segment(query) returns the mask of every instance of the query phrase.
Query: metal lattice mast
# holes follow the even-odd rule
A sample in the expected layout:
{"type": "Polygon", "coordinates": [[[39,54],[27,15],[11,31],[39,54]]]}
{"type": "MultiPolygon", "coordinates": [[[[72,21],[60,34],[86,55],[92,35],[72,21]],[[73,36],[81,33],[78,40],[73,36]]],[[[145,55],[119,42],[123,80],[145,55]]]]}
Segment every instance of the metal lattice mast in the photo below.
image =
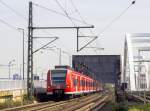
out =
{"type": "Polygon", "coordinates": [[[33,27],[32,18],[33,20],[32,15],[32,2],[29,2],[29,15],[28,30],[28,51],[27,66],[27,92],[29,99],[33,94],[33,27]]]}
{"type": "Polygon", "coordinates": [[[38,49],[34,51],[33,50],[33,38],[37,38],[35,37],[33,37],[33,30],[42,29],[77,29],[77,51],[80,51],[96,39],[97,39],[97,36],[94,36],[92,40],[90,41],[85,45],[79,49],[79,37],[90,37],[88,36],[79,36],[79,29],[82,28],[94,28],[94,26],[93,25],[89,26],[83,26],[67,27],[33,27],[33,17],[32,12],[33,8],[32,6],[32,2],[29,2],[29,16],[28,31],[28,51],[27,66],[27,90],[28,98],[31,98],[32,97],[34,92],[33,85],[33,54],[38,51],[44,48],[50,44],[51,43],[58,39],[58,37],[53,38],[55,37],[52,38],[55,39],[51,41],[45,45],[38,49]]]}

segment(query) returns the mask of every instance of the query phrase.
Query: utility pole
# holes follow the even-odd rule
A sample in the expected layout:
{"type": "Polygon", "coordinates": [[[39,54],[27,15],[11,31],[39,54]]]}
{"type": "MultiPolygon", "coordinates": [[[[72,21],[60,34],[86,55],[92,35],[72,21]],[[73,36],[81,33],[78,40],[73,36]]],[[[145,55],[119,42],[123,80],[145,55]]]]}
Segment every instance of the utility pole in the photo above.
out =
{"type": "Polygon", "coordinates": [[[12,69],[10,69],[12,62],[16,61],[15,60],[11,60],[11,62],[10,60],[8,64],[9,74],[9,80],[11,77],[10,78],[11,75],[11,71],[10,70],[12,69]]]}
{"type": "Polygon", "coordinates": [[[59,48],[59,65],[61,65],[61,48],[59,48]]]}
{"type": "Polygon", "coordinates": [[[79,28],[77,28],[77,53],[79,50],[79,28]]]}
{"type": "Polygon", "coordinates": [[[29,15],[28,30],[28,49],[27,64],[27,91],[28,99],[32,99],[33,93],[34,95],[34,91],[33,76],[33,54],[39,51],[47,46],[59,38],[57,37],[42,37],[45,38],[53,39],[53,40],[48,42],[48,43],[43,46],[39,48],[34,51],[33,50],[33,38],[35,39],[38,38],[43,38],[41,37],[33,37],[33,29],[34,29],[33,24],[33,16],[32,9],[33,11],[32,2],[29,2],[29,15]]]}
{"type": "Polygon", "coordinates": [[[22,69],[23,73],[23,77],[22,77],[24,81],[24,29],[22,28],[18,28],[18,30],[22,30],[23,34],[23,59],[22,57],[23,61],[23,71],[22,69]]]}
{"type": "MultiPolygon", "coordinates": [[[[32,2],[29,2],[29,15],[28,30],[28,49],[27,64],[27,94],[29,99],[31,99],[31,96],[32,98],[34,92],[33,85],[33,53],[34,53],[44,48],[50,44],[51,43],[58,39],[56,36],[55,39],[45,45],[38,49],[34,51],[33,50],[33,30],[42,29],[77,29],[77,41],[79,37],[82,37],[80,36],[79,35],[79,29],[84,28],[94,28],[94,26],[93,25],[89,26],[83,26],[67,27],[33,27],[33,19],[32,15],[33,16],[32,12],[33,8],[32,6],[32,2]]],[[[98,37],[94,37],[94,39],[93,39],[84,46],[81,48],[76,50],[79,51],[81,50],[96,39],[98,37]]],[[[61,58],[60,59],[61,61],[61,58]]],[[[61,62],[60,63],[61,65],[61,62]]]]}
{"type": "Polygon", "coordinates": [[[68,52],[64,51],[61,52],[63,53],[67,55],[68,55],[69,59],[69,66],[71,66],[71,56],[68,52]]]}
{"type": "Polygon", "coordinates": [[[30,100],[33,95],[33,90],[34,92],[33,87],[33,27],[32,29],[33,25],[32,19],[33,21],[32,14],[32,2],[29,2],[29,15],[28,30],[28,51],[27,66],[27,91],[28,97],[30,100]]]}

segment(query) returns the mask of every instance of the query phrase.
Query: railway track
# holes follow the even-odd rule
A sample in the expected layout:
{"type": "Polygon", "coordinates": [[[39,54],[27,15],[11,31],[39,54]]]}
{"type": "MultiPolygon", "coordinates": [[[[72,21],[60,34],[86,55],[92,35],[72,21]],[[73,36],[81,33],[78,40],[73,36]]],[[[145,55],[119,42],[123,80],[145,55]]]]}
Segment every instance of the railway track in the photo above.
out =
{"type": "Polygon", "coordinates": [[[69,100],[62,101],[56,102],[52,101],[48,102],[40,103],[32,105],[28,105],[20,107],[6,109],[3,111],[38,111],[36,110],[41,111],[76,111],[74,110],[79,111],[85,111],[84,109],[88,107],[88,109],[89,109],[93,108],[101,104],[101,105],[105,103],[105,101],[108,97],[108,94],[107,96],[101,95],[97,93],[95,94],[90,95],[77,98],[76,98],[69,100]],[[95,104],[97,103],[97,105],[95,104]],[[93,107],[91,106],[95,106],[93,107]]]}
{"type": "Polygon", "coordinates": [[[87,105],[86,102],[83,106],[82,104],[82,107],[74,111],[98,111],[99,110],[111,99],[110,96],[106,95],[104,96],[103,96],[100,98],[98,98],[92,101],[87,102],[87,105]]]}
{"type": "Polygon", "coordinates": [[[85,110],[80,110],[83,111],[97,111],[101,109],[106,103],[112,99],[112,96],[109,95],[105,95],[103,98],[93,102],[95,103],[91,106],[90,106],[85,110]]]}
{"type": "Polygon", "coordinates": [[[140,94],[130,94],[128,95],[136,100],[138,100],[144,102],[144,101],[148,103],[150,103],[150,96],[149,95],[145,95],[145,98],[143,94],[138,95],[140,94]]]}

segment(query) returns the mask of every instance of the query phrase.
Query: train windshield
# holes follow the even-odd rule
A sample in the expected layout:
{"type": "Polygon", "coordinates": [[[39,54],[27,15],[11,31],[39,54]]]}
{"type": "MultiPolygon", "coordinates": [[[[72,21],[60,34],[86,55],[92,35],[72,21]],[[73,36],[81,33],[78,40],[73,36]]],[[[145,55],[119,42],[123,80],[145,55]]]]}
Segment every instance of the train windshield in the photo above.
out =
{"type": "Polygon", "coordinates": [[[51,71],[52,83],[55,84],[64,84],[66,79],[66,72],[68,71],[64,70],[53,70],[51,71]]]}

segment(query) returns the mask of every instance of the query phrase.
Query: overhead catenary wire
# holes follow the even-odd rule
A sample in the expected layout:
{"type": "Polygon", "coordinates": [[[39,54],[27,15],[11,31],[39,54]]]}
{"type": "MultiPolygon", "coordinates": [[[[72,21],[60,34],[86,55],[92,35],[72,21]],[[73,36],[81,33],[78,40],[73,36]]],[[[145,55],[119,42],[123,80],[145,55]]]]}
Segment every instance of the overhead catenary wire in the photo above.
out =
{"type": "MultiPolygon", "coordinates": [[[[40,5],[36,3],[33,4],[38,7],[39,7],[48,11],[53,12],[57,14],[61,15],[68,18],[69,17],[69,21],[70,19],[72,23],[76,26],[76,24],[72,21],[74,20],[79,22],[79,20],[69,16],[68,14],[66,16],[67,11],[66,13],[65,9],[62,10],[65,11],[65,14],[62,13],[48,8],[44,6],[40,5]]],[[[72,52],[70,50],[63,45],[61,45],[65,48],[70,52],[72,52]]],[[[60,41],[60,38],[59,40],[61,43],[62,44],[64,42],[60,41]]],[[[61,5],[61,10],[63,8],[61,5]]],[[[84,23],[81,21],[80,21],[80,22],[84,23]]],[[[90,24],[85,24],[88,25],[90,24]]],[[[58,1],[57,0],[57,2],[58,2],[58,1]]],[[[59,5],[60,7],[60,4],[59,5]]]]}
{"type": "MultiPolygon", "coordinates": [[[[12,11],[19,16],[25,19],[27,19],[25,17],[12,8],[4,2],[1,0],[0,1],[0,3],[12,11]]],[[[0,23],[1,22],[10,28],[14,30],[18,31],[16,27],[12,25],[7,22],[3,21],[5,20],[0,19],[0,23]]],[[[19,32],[20,32],[20,31],[19,30],[19,32]]]]}
{"type": "MultiPolygon", "coordinates": [[[[16,10],[1,0],[0,1],[0,3],[9,9],[18,16],[23,19],[27,22],[28,22],[28,19],[16,10]]],[[[1,19],[0,18],[0,22],[1,22],[10,28],[18,32],[23,33],[21,32],[16,28],[18,27],[16,27],[1,19]]],[[[49,34],[47,31],[43,31],[44,33],[49,34]]],[[[28,35],[26,34],[24,35],[28,37],[28,35]]],[[[50,35],[52,35],[51,33],[50,35]]],[[[35,25],[36,25],[36,24],[35,23],[35,25]]]]}
{"type": "MultiPolygon", "coordinates": [[[[0,18],[0,22],[11,29],[22,34],[22,32],[17,29],[19,28],[12,25],[4,20],[0,18]]],[[[24,34],[25,36],[29,36],[25,33],[24,34]]]]}
{"type": "MultiPolygon", "coordinates": [[[[68,51],[65,51],[71,55],[73,54],[69,53],[70,52],[72,51],[66,47],[65,46],[61,40],[60,39],[56,40],[61,43],[57,43],[56,41],[55,45],[56,44],[60,46],[60,45],[66,50],[68,51]]],[[[35,39],[37,43],[41,45],[41,46],[46,45],[44,44],[39,41],[36,40],[38,39],[35,39]]]]}
{"type": "Polygon", "coordinates": [[[76,25],[70,16],[69,16],[67,12],[57,0],[54,0],[62,10],[65,14],[67,18],[71,21],[74,26],[76,26],[76,25]]]}
{"type": "MultiPolygon", "coordinates": [[[[59,4],[58,5],[65,14],[66,16],[71,22],[74,26],[77,26],[75,22],[74,24],[74,22],[70,16],[69,16],[67,12],[57,0],[53,0],[57,3],[55,4],[59,4]]],[[[83,35],[84,35],[80,30],[79,32],[83,35]]]]}
{"type": "MultiPolygon", "coordinates": [[[[28,19],[17,11],[13,8],[11,7],[7,4],[1,0],[0,1],[0,3],[6,7],[10,10],[21,18],[25,20],[26,21],[28,21],[28,19]]],[[[1,19],[0,22],[1,22],[10,28],[20,33],[23,33],[18,30],[18,27],[16,27],[1,19]]],[[[25,36],[29,36],[26,34],[25,32],[25,36]]]]}
{"type": "MultiPolygon", "coordinates": [[[[13,30],[18,32],[22,34],[23,33],[19,31],[18,28],[12,25],[4,20],[0,18],[0,22],[2,23],[13,30]]],[[[27,36],[26,33],[25,35],[27,36]]]]}
{"type": "Polygon", "coordinates": [[[121,16],[123,16],[128,10],[131,6],[135,4],[136,0],[132,1],[130,5],[117,16],[110,21],[98,34],[99,35],[103,33],[115,22],[121,18],[121,16]]]}
{"type": "MultiPolygon", "coordinates": [[[[77,8],[72,0],[69,0],[75,11],[79,16],[82,22],[86,24],[88,24],[81,15],[79,10],[77,8]]],[[[95,35],[91,29],[89,29],[92,34],[95,35]]],[[[94,39],[95,41],[95,37],[91,37],[93,36],[89,37],[91,36],[88,37],[93,38],[92,42],[94,39]]],[[[89,45],[91,45],[90,43],[89,45]]],[[[58,1],[57,0],[57,2],[58,2],[58,1]]],[[[89,43],[89,42],[88,41],[88,43],[89,43]]],[[[82,48],[81,47],[81,49],[82,49],[82,48]]]]}
{"type": "MultiPolygon", "coordinates": [[[[0,3],[9,9],[14,13],[19,16],[19,17],[25,19],[23,20],[27,21],[29,20],[17,11],[5,3],[1,0],[0,3]]],[[[12,29],[20,33],[23,33],[19,31],[18,28],[10,24],[2,19],[0,19],[0,22],[12,29]]],[[[28,37],[28,35],[26,34],[24,35],[28,37]]],[[[43,32],[47,33],[46,31],[43,32]]],[[[48,34],[49,34],[50,33],[48,33],[48,34]]]]}
{"type": "MultiPolygon", "coordinates": [[[[62,6],[59,1],[58,3],[58,1],[59,0],[54,0],[65,14],[66,14],[67,18],[71,21],[74,26],[76,26],[76,25],[72,19],[72,18],[69,17],[67,12],[62,6]]],[[[98,38],[96,37],[95,37],[89,42],[87,43],[91,43],[91,41],[94,42],[92,41],[98,38]]],[[[80,30],[80,32],[84,37],[84,35],[80,30]]],[[[81,49],[83,49],[85,47],[83,46],[81,49]]],[[[86,44],[85,46],[89,45],[90,44],[86,44]]],[[[82,17],[82,19],[83,19],[83,18],[82,17]]],[[[84,22],[85,24],[85,21],[84,22]]]]}
{"type": "MultiPolygon", "coordinates": [[[[82,21],[83,21],[83,23],[87,24],[86,20],[82,17],[80,12],[74,3],[73,0],[70,0],[71,3],[76,12],[79,16],[82,21]]],[[[89,29],[92,34],[95,35],[92,30],[93,29],[89,29]]],[[[90,43],[90,45],[91,45],[91,44],[90,43]]]]}
{"type": "MultiPolygon", "coordinates": [[[[83,23],[87,24],[87,23],[83,17],[82,17],[80,12],[74,3],[73,0],[70,0],[70,1],[76,12],[79,16],[82,21],[83,21],[83,23]]],[[[94,34],[91,29],[89,29],[92,34],[94,34]]]]}
{"type": "MultiPolygon", "coordinates": [[[[56,3],[65,14],[66,16],[71,22],[74,26],[77,26],[76,23],[74,23],[73,19],[69,16],[67,12],[62,6],[59,2],[60,1],[54,0],[56,3]]],[[[83,35],[84,35],[80,30],[79,32],[83,35]]]]}
{"type": "Polygon", "coordinates": [[[9,9],[16,14],[22,18],[26,20],[28,20],[26,17],[14,9],[1,0],[0,1],[0,3],[9,9]]]}
{"type": "MultiPolygon", "coordinates": [[[[64,16],[68,18],[69,18],[69,19],[72,23],[72,24],[76,26],[76,25],[72,19],[77,20],[77,19],[75,19],[69,16],[66,11],[57,0],[56,4],[57,2],[58,6],[62,9],[65,14],[64,14],[60,12],[55,11],[51,9],[45,7],[38,4],[33,3],[35,4],[34,5],[49,11],[56,12],[56,13],[64,16]]],[[[62,42],[60,40],[59,38],[59,40],[61,43],[62,45],[62,42]]],[[[69,52],[71,52],[70,49],[69,52]]],[[[82,22],[82,23],[83,23],[84,22],[82,22]]],[[[88,23],[88,25],[89,25],[89,24],[88,23]]],[[[64,45],[63,44],[63,46],[64,46],[64,45]]],[[[68,50],[68,49],[67,48],[67,50],[68,50]]],[[[79,21],[79,20],[78,20],[78,21],[79,21]]],[[[80,22],[81,22],[81,21],[80,21],[80,22]]]]}
{"type": "MultiPolygon", "coordinates": [[[[46,10],[54,13],[65,17],[69,16],[71,18],[72,20],[85,24],[84,22],[76,18],[70,16],[69,15],[67,12],[67,15],[52,9],[46,7],[36,3],[33,3],[34,5],[38,7],[46,10]]],[[[89,25],[91,24],[87,24],[85,25],[89,25]]]]}
{"type": "MultiPolygon", "coordinates": [[[[23,18],[27,23],[28,21],[28,19],[24,16],[21,14],[16,10],[1,0],[0,3],[2,4],[9,9],[14,13],[20,17],[21,18],[23,18]]],[[[45,33],[50,34],[45,31],[42,31],[45,33]]],[[[34,25],[36,25],[35,22],[34,25]]],[[[26,36],[28,36],[27,33],[26,36]]],[[[52,34],[51,33],[51,35],[52,35],[52,34]]]]}
{"type": "MultiPolygon", "coordinates": [[[[75,27],[76,25],[73,20],[75,19],[71,17],[70,17],[67,12],[58,1],[55,1],[57,4],[61,9],[64,13],[64,14],[60,12],[50,9],[44,6],[42,6],[36,3],[34,3],[34,5],[43,9],[47,10],[51,12],[51,11],[58,14],[62,15],[68,18],[75,27]]],[[[83,34],[81,35],[84,35],[81,31],[79,32],[83,34]]],[[[80,20],[80,22],[81,22],[81,21],[80,20]]],[[[83,24],[83,21],[82,22],[83,24]]],[[[84,22],[84,24],[85,24],[85,23],[84,22]]]]}
{"type": "MultiPolygon", "coordinates": [[[[11,7],[7,4],[5,2],[1,1],[0,3],[4,5],[4,6],[8,8],[17,15],[27,21],[28,21],[26,17],[18,12],[18,11],[11,7]]],[[[71,20],[73,24],[75,24],[72,19],[74,19],[70,17],[67,13],[65,9],[64,11],[66,12],[65,15],[66,13],[65,17],[66,15],[70,20],[70,22],[71,20]]],[[[10,25],[7,24],[7,26],[11,26],[10,25]]],[[[14,26],[15,30],[17,29],[15,27],[14,26]]],[[[83,21],[79,21],[82,22],[83,24],[83,21]]],[[[61,6],[60,3],[59,5],[61,6]]],[[[63,7],[61,8],[63,9],[63,7]]],[[[58,2],[58,1],[57,0],[57,2],[58,2]]],[[[84,23],[85,23],[85,22],[84,21],[84,23]]],[[[13,27],[11,27],[11,28],[12,28],[13,27]]],[[[18,31],[19,30],[17,30],[17,31],[18,31]]],[[[27,35],[26,34],[26,36],[27,36],[27,35]]]]}
{"type": "MultiPolygon", "coordinates": [[[[45,48],[42,50],[47,50],[48,52],[51,51],[56,54],[59,55],[61,53],[55,50],[57,50],[57,46],[54,50],[54,48],[51,48],[47,47],[49,48],[45,48]]],[[[68,57],[64,56],[60,56],[62,57],[67,60],[68,60],[68,57]]],[[[61,52],[67,52],[65,51],[61,49],[61,52]]],[[[68,51],[67,53],[70,55],[71,55],[68,51]]],[[[52,47],[53,47],[53,46],[52,45],[52,47]]],[[[43,53],[43,52],[42,51],[42,53],[43,53]]]]}
{"type": "MultiPolygon", "coordinates": [[[[17,31],[17,28],[7,22],[0,18],[0,22],[12,29],[16,31],[17,31]]],[[[19,32],[20,32],[20,31],[19,30],[19,32]]]]}
{"type": "Polygon", "coordinates": [[[70,0],[71,3],[73,7],[83,22],[83,23],[87,24],[87,23],[81,15],[79,11],[72,0],[70,0]]]}

